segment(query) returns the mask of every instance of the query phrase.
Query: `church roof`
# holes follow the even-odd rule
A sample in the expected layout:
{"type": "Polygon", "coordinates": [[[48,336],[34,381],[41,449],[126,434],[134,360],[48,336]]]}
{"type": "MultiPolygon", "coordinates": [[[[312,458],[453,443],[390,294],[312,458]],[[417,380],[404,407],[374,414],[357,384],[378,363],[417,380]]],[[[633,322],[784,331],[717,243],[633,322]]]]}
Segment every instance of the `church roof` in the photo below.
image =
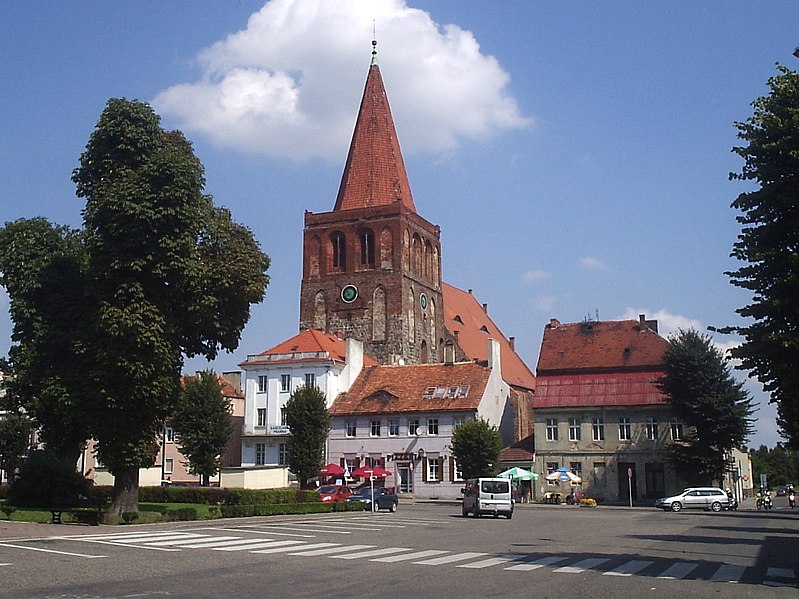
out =
{"type": "Polygon", "coordinates": [[[369,70],[345,168],[343,173],[334,211],[390,205],[400,200],[411,212],[416,212],[408,179],[386,93],[378,65],[373,61],[369,70]]]}
{"type": "Polygon", "coordinates": [[[464,291],[446,283],[442,283],[445,325],[469,359],[484,361],[488,359],[488,349],[487,338],[493,338],[499,342],[502,377],[508,385],[533,390],[536,384],[534,375],[489,316],[486,309],[480,304],[472,293],[464,291]]]}
{"type": "Polygon", "coordinates": [[[395,366],[377,366],[364,368],[350,389],[337,397],[330,409],[331,416],[352,415],[457,411],[477,411],[491,373],[487,367],[471,362],[450,364],[430,364],[395,366]]]}
{"type": "MultiPolygon", "coordinates": [[[[344,340],[333,334],[326,333],[315,329],[306,329],[298,334],[254,356],[250,356],[239,366],[265,364],[272,364],[286,362],[331,360],[344,363],[346,356],[346,344],[344,340]]],[[[364,354],[364,365],[377,365],[376,361],[364,354]]]]}

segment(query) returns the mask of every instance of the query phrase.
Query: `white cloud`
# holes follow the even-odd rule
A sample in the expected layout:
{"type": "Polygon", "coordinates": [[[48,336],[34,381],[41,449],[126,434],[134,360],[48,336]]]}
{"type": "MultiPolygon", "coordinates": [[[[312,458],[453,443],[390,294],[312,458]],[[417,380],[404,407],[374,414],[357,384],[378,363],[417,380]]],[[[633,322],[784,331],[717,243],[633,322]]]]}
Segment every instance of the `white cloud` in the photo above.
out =
{"type": "Polygon", "coordinates": [[[547,279],[551,278],[551,273],[540,269],[536,269],[529,271],[525,272],[522,276],[522,281],[527,283],[530,282],[547,279]]]}
{"type": "Polygon", "coordinates": [[[537,308],[541,311],[550,313],[554,310],[557,305],[558,297],[554,295],[548,295],[546,296],[539,296],[536,300],[535,304],[537,308]]]}
{"type": "Polygon", "coordinates": [[[580,258],[580,263],[583,268],[591,270],[609,270],[606,264],[597,258],[588,256],[580,258]]]}
{"type": "Polygon", "coordinates": [[[704,327],[700,321],[685,316],[672,314],[664,309],[653,312],[646,309],[638,309],[627,307],[619,320],[638,319],[639,315],[644,314],[647,320],[658,320],[658,331],[661,336],[667,337],[678,332],[680,329],[687,330],[692,328],[703,334],[707,334],[704,327]]]}
{"type": "Polygon", "coordinates": [[[493,56],[483,55],[472,33],[452,24],[440,26],[426,12],[407,6],[404,0],[271,0],[249,18],[246,28],[203,50],[197,58],[203,72],[200,81],[172,86],[158,94],[151,103],[162,116],[176,119],[184,132],[208,136],[215,144],[243,151],[297,159],[319,156],[339,160],[347,151],[370,59],[370,43],[375,23],[379,43],[378,59],[404,152],[438,152],[456,148],[463,139],[478,138],[500,130],[527,126],[533,120],[522,115],[507,89],[510,77],[493,56]]]}

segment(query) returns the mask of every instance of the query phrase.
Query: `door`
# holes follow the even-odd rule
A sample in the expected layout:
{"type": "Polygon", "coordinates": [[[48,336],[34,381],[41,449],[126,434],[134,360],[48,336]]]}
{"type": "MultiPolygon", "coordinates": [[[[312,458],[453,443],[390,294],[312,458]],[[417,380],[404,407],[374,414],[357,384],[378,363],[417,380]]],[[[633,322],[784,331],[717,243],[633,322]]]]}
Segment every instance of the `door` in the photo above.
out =
{"type": "Polygon", "coordinates": [[[619,501],[628,501],[630,497],[630,488],[632,488],[632,499],[637,501],[637,487],[635,463],[629,462],[619,462],[618,467],[618,481],[619,501]]]}
{"type": "Polygon", "coordinates": [[[397,472],[399,483],[397,491],[399,493],[413,493],[413,471],[409,463],[401,463],[397,465],[397,472]]]}

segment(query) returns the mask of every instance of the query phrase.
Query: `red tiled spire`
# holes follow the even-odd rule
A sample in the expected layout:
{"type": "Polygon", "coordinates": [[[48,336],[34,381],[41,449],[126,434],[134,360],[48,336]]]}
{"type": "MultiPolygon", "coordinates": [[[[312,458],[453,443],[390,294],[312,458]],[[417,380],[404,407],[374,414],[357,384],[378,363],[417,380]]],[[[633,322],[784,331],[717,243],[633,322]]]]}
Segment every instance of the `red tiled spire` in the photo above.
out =
{"type": "Polygon", "coordinates": [[[391,112],[379,68],[374,57],[377,53],[373,51],[373,59],[368,74],[362,100],[336,202],[334,211],[389,205],[399,200],[411,211],[416,212],[391,112]]]}

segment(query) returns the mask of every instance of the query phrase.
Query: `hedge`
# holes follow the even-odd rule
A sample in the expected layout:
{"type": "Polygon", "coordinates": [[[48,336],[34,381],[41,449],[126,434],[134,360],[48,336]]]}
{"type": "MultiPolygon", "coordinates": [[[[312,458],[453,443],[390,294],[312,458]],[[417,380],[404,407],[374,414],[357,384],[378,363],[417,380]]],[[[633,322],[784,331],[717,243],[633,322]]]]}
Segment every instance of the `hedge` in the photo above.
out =
{"type": "Polygon", "coordinates": [[[353,511],[363,511],[363,506],[360,502],[346,503],[328,503],[317,502],[313,503],[279,504],[243,504],[221,505],[222,518],[227,518],[261,516],[288,515],[353,511]]]}

